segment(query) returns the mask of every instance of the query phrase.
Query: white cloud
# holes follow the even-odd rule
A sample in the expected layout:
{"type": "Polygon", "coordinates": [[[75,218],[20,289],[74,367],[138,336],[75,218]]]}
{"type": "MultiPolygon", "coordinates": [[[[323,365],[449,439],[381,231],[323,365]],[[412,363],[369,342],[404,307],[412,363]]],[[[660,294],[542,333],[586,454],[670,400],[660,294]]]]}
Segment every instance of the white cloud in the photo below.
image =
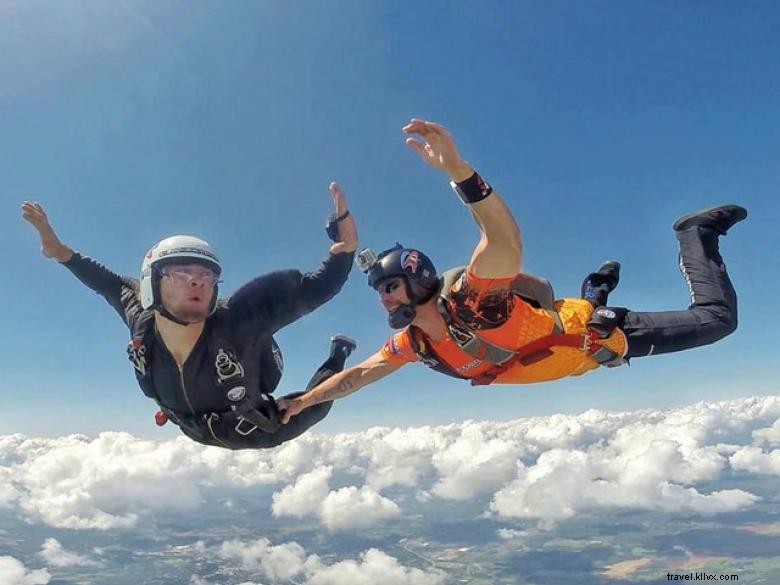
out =
{"type": "Polygon", "coordinates": [[[136,525],[139,510],[172,509],[186,509],[196,507],[200,500],[196,484],[198,469],[188,468],[187,463],[195,454],[192,447],[181,441],[157,443],[139,440],[123,433],[103,433],[94,440],[73,436],[51,441],[48,449],[37,450],[15,469],[19,484],[25,486],[20,501],[22,509],[32,517],[56,527],[98,529],[126,528],[136,525]]]}
{"type": "Polygon", "coordinates": [[[392,501],[382,496],[367,486],[358,489],[354,486],[349,486],[329,493],[322,504],[321,517],[326,527],[330,530],[342,530],[368,527],[389,518],[399,516],[401,512],[399,507],[392,501]]]}
{"type": "Polygon", "coordinates": [[[53,538],[47,538],[43,545],[40,555],[48,564],[57,567],[74,567],[78,566],[89,567],[99,566],[100,563],[81,555],[63,549],[61,543],[53,538]]]}
{"type": "Polygon", "coordinates": [[[432,457],[437,452],[440,434],[447,433],[442,426],[433,431],[430,427],[408,429],[376,429],[366,432],[365,440],[356,446],[367,463],[364,470],[355,470],[366,473],[367,484],[372,488],[379,491],[387,487],[398,485],[406,487],[415,487],[421,477],[432,472],[432,457]]]}
{"type": "Polygon", "coordinates": [[[757,430],[752,433],[755,444],[766,444],[770,446],[776,446],[780,447],[780,419],[777,419],[771,427],[757,430]]]}
{"type": "Polygon", "coordinates": [[[492,493],[514,477],[520,449],[517,442],[490,437],[488,425],[483,424],[479,425],[466,423],[460,437],[433,455],[432,461],[439,474],[439,479],[432,489],[432,493],[442,498],[456,500],[467,500],[479,495],[492,493]]]}
{"type": "MultiPolygon", "coordinates": [[[[194,575],[190,577],[189,585],[221,585],[216,582],[210,581],[198,575],[194,575]]],[[[263,585],[261,584],[248,581],[244,582],[238,583],[235,585],[263,585]]]]}
{"type": "Polygon", "coordinates": [[[237,561],[241,570],[260,573],[273,584],[295,582],[310,585],[342,585],[346,583],[353,585],[442,585],[446,577],[441,571],[435,570],[426,571],[401,565],[396,558],[376,549],[370,549],[362,553],[358,560],[346,559],[329,565],[321,560],[317,555],[307,555],[301,546],[294,542],[273,546],[268,539],[262,538],[247,544],[237,540],[225,542],[220,546],[205,551],[214,553],[221,559],[229,561],[237,561]]]}
{"type": "MultiPolygon", "coordinates": [[[[629,508],[657,509],[669,512],[690,511],[705,514],[712,514],[742,509],[758,501],[758,497],[740,490],[729,490],[703,494],[685,484],[714,479],[714,472],[724,467],[719,457],[705,449],[689,449],[691,458],[702,458],[697,462],[684,455],[680,443],[668,440],[654,439],[644,444],[628,438],[631,429],[624,429],[621,440],[615,443],[593,445],[586,449],[555,449],[544,452],[531,466],[520,465],[516,478],[496,493],[491,504],[491,510],[501,517],[538,518],[546,525],[573,517],[579,512],[596,509],[629,508]]],[[[640,435],[646,432],[642,425],[640,435]]]]}
{"type": "Polygon", "coordinates": [[[780,397],[761,397],[657,411],[610,413],[591,410],[581,414],[530,418],[507,422],[474,422],[408,429],[373,428],[361,433],[326,436],[309,433],[276,449],[234,452],[201,446],[183,437],[167,441],[143,441],[123,433],[102,433],[94,439],[77,435],[55,439],[35,439],[18,435],[0,436],[0,506],[17,511],[28,520],[60,528],[104,530],[130,528],[160,513],[188,513],[202,505],[205,497],[227,487],[234,495],[262,484],[278,489],[268,504],[275,515],[294,518],[315,517],[331,530],[370,525],[403,514],[397,502],[418,501],[492,499],[489,511],[502,517],[539,519],[543,524],[564,520],[584,510],[632,508],[711,513],[742,509],[756,501],[756,497],[742,490],[704,492],[701,484],[713,485],[730,468],[756,473],[780,474],[779,453],[761,451],[757,445],[777,442],[780,397]],[[346,483],[355,484],[333,490],[330,482],[346,483]],[[391,489],[395,503],[383,491],[391,489]]]}
{"type": "Polygon", "coordinates": [[[332,466],[318,468],[308,473],[300,475],[294,484],[285,487],[281,492],[273,494],[273,500],[272,511],[275,516],[288,516],[300,518],[318,513],[330,490],[328,482],[332,474],[332,466]]]}
{"type": "Polygon", "coordinates": [[[352,486],[342,488],[336,491],[330,491],[329,483],[332,473],[332,466],[318,468],[300,476],[293,485],[285,487],[281,492],[273,494],[273,514],[280,517],[287,516],[299,518],[307,516],[319,516],[329,530],[340,530],[370,526],[387,518],[399,515],[401,511],[395,503],[382,496],[367,486],[359,488],[352,486]]]}
{"type": "MultiPolygon", "coordinates": [[[[776,416],[780,402],[777,397],[710,404],[701,404],[670,411],[636,413],[630,418],[623,418],[619,427],[607,434],[597,433],[598,441],[543,451],[536,460],[518,466],[517,478],[496,492],[490,510],[503,517],[537,518],[547,525],[573,516],[582,511],[598,509],[625,508],[657,509],[669,512],[687,511],[704,514],[712,514],[743,509],[758,501],[759,497],[742,490],[730,490],[701,493],[695,488],[695,483],[716,480],[727,467],[746,459],[734,454],[729,460],[724,454],[735,451],[735,447],[715,442],[722,437],[747,430],[757,421],[776,416]]],[[[753,457],[753,469],[771,470],[770,456],[753,457]]],[[[600,418],[591,410],[588,417],[591,424],[600,418]]]]}
{"type": "Polygon", "coordinates": [[[396,558],[376,549],[370,549],[362,554],[359,561],[351,560],[342,561],[329,567],[325,567],[310,576],[306,585],[342,585],[346,583],[353,585],[438,585],[445,582],[446,575],[438,571],[425,571],[415,568],[408,568],[401,565],[396,558]]]}
{"type": "Polygon", "coordinates": [[[291,579],[303,571],[306,560],[305,550],[298,544],[293,542],[275,546],[271,545],[269,539],[262,538],[248,544],[236,540],[224,542],[219,549],[219,556],[224,559],[239,561],[242,568],[253,571],[261,571],[265,576],[273,581],[283,581],[291,579]]]}
{"type": "Polygon", "coordinates": [[[203,489],[225,486],[247,487],[289,480],[301,470],[307,470],[315,459],[316,444],[299,441],[274,451],[232,452],[216,448],[205,448],[183,437],[159,442],[140,440],[125,433],[106,432],[93,439],[77,435],[51,439],[28,439],[20,435],[0,437],[0,506],[18,505],[28,518],[59,528],[109,530],[135,527],[142,515],[162,511],[185,511],[197,508],[203,501],[203,489]]]}
{"type": "Polygon", "coordinates": [[[10,468],[4,468],[0,467],[0,508],[9,508],[16,502],[19,496],[18,492],[14,487],[12,483],[12,472],[10,468]]]}
{"type": "Polygon", "coordinates": [[[500,538],[505,540],[522,539],[528,536],[528,532],[519,530],[511,529],[501,528],[497,530],[497,534],[500,538]]]}
{"type": "Polygon", "coordinates": [[[21,561],[9,556],[0,556],[0,582],[3,585],[45,585],[49,583],[52,578],[46,569],[40,569],[29,571],[21,561]]]}
{"type": "Polygon", "coordinates": [[[780,475],[780,448],[769,452],[764,452],[761,448],[751,446],[742,448],[737,451],[731,456],[730,461],[732,468],[757,474],[776,475],[780,475]]]}

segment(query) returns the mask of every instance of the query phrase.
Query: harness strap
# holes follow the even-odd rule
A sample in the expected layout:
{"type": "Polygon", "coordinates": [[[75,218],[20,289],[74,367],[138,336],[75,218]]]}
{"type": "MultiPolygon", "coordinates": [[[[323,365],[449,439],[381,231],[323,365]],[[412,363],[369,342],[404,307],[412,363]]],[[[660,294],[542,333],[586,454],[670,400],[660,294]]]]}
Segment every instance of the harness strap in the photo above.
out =
{"type": "Polygon", "coordinates": [[[246,436],[258,429],[266,433],[275,433],[281,426],[280,418],[276,404],[272,397],[263,394],[263,404],[258,408],[252,406],[247,400],[231,406],[228,410],[211,412],[200,415],[195,415],[177,412],[163,406],[160,411],[165,417],[181,427],[196,427],[201,430],[206,429],[218,440],[226,438],[230,427],[240,435],[246,436]]]}
{"type": "MultiPolygon", "coordinates": [[[[439,311],[446,323],[451,337],[464,352],[475,358],[500,366],[513,360],[518,351],[503,347],[485,339],[461,321],[449,310],[452,299],[452,284],[466,272],[464,267],[449,270],[444,273],[442,289],[437,305],[439,311]]],[[[553,328],[552,335],[563,335],[564,329],[559,314],[555,311],[554,292],[548,280],[521,272],[510,285],[510,292],[536,308],[544,310],[553,320],[553,328]]]]}
{"type": "Polygon", "coordinates": [[[154,330],[154,310],[148,309],[142,312],[134,322],[130,341],[127,348],[128,358],[134,367],[136,378],[144,394],[161,405],[161,401],[154,386],[150,369],[150,357],[148,349],[152,342],[154,330]]]}
{"type": "Polygon", "coordinates": [[[619,355],[599,343],[602,339],[599,333],[595,331],[590,331],[584,334],[553,334],[539,339],[518,349],[512,359],[503,364],[497,366],[478,377],[470,379],[472,385],[482,385],[491,384],[501,374],[519,362],[522,366],[529,366],[553,355],[552,348],[557,347],[572,347],[589,353],[594,360],[601,365],[612,367],[619,365],[624,362],[619,355]]]}
{"type": "Polygon", "coordinates": [[[267,433],[274,433],[281,427],[281,418],[275,402],[272,397],[248,387],[244,368],[234,347],[225,337],[217,323],[211,345],[215,359],[216,385],[224,390],[229,406],[229,410],[211,413],[218,416],[225,426],[231,426],[239,435],[246,436],[258,429],[267,433]]]}
{"type": "Polygon", "coordinates": [[[254,407],[247,401],[232,407],[231,411],[237,416],[237,423],[234,428],[240,435],[247,435],[257,429],[267,433],[274,433],[279,430],[281,423],[277,406],[275,400],[270,396],[266,395],[262,395],[268,412],[254,407]],[[251,427],[246,424],[247,422],[254,426],[251,427]]]}
{"type": "MultiPolygon", "coordinates": [[[[506,348],[484,338],[452,315],[444,307],[440,307],[440,311],[446,323],[450,336],[463,351],[475,358],[500,366],[512,360],[522,348],[515,350],[506,348]]],[[[555,312],[556,318],[550,337],[560,337],[564,335],[559,316],[555,312]]]]}

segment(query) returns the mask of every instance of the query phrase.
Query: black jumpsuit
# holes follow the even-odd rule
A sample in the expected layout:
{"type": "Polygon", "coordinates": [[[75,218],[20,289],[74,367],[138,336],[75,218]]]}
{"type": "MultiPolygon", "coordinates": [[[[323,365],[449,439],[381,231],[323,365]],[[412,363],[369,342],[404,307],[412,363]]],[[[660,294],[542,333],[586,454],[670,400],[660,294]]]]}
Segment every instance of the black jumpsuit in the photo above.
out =
{"type": "MultiPolygon", "coordinates": [[[[187,436],[201,443],[233,449],[270,448],[297,437],[326,416],[333,402],[322,403],[304,411],[273,433],[264,432],[259,429],[244,435],[203,422],[212,413],[220,413],[230,409],[224,391],[217,387],[214,362],[215,336],[226,337],[235,349],[246,372],[245,377],[253,389],[265,394],[273,392],[279,380],[283,366],[281,353],[272,336],[275,332],[328,301],[341,289],[352,266],[353,253],[344,253],[328,256],[316,271],[305,274],[293,269],[278,271],[257,277],[240,288],[206,320],[203,332],[181,370],[156,330],[146,355],[152,390],[138,378],[145,393],[156,400],[163,409],[177,415],[171,418],[187,436]]],[[[65,265],[83,283],[105,298],[132,331],[137,320],[144,312],[137,294],[138,284],[136,280],[115,274],[94,260],[75,253],[65,265]]],[[[309,384],[310,388],[344,368],[345,355],[335,352],[315,373],[309,384]]]]}

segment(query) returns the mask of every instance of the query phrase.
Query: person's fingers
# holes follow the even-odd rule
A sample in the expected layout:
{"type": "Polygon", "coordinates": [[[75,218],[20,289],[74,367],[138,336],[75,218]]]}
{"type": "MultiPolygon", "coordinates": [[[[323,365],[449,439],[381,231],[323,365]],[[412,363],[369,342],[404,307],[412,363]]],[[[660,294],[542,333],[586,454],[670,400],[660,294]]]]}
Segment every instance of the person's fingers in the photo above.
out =
{"type": "Polygon", "coordinates": [[[439,134],[449,134],[446,128],[440,124],[433,122],[426,122],[426,127],[430,130],[439,134]]]}
{"type": "Polygon", "coordinates": [[[289,421],[290,417],[289,410],[289,405],[285,399],[281,399],[277,401],[277,407],[279,411],[282,416],[282,423],[285,424],[289,421]]]}
{"type": "Polygon", "coordinates": [[[334,181],[330,183],[329,188],[331,194],[335,197],[339,196],[344,197],[344,194],[342,189],[338,183],[334,181]]]}
{"type": "Polygon", "coordinates": [[[431,129],[430,129],[425,121],[420,119],[412,119],[410,123],[404,126],[402,129],[405,133],[411,133],[420,134],[421,136],[425,136],[429,134],[431,129]]]}
{"type": "Polygon", "coordinates": [[[413,138],[407,138],[405,142],[408,146],[424,159],[428,159],[429,153],[425,144],[413,138]]]}
{"type": "Polygon", "coordinates": [[[36,202],[25,201],[22,205],[22,211],[25,218],[36,221],[43,222],[47,220],[47,217],[40,204],[36,202]]]}
{"type": "Polygon", "coordinates": [[[34,226],[37,227],[43,223],[43,219],[38,211],[34,207],[30,206],[26,206],[22,205],[22,217],[34,226]]]}
{"type": "Polygon", "coordinates": [[[332,182],[329,187],[330,192],[333,198],[334,203],[336,207],[337,216],[340,216],[347,211],[348,207],[347,208],[346,198],[340,186],[336,183],[332,182]]]}
{"type": "Polygon", "coordinates": [[[43,209],[40,203],[31,201],[25,201],[22,205],[34,211],[41,213],[43,213],[43,209]]]}
{"type": "Polygon", "coordinates": [[[427,120],[417,119],[412,119],[404,128],[408,128],[413,131],[433,133],[431,132],[442,133],[440,132],[448,133],[447,129],[441,124],[427,120]]]}

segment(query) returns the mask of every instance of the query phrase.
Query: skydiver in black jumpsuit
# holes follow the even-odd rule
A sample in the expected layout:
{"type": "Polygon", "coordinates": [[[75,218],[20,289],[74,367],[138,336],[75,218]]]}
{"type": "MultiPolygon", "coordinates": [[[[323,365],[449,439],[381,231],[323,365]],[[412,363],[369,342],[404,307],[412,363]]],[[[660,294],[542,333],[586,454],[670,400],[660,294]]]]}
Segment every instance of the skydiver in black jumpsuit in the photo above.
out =
{"type": "MultiPolygon", "coordinates": [[[[324,403],[293,418],[290,424],[279,425],[279,414],[270,395],[279,383],[283,367],[281,352],[272,336],[275,332],[330,300],[342,288],[350,271],[357,242],[356,228],[339,186],[330,185],[337,210],[329,222],[328,232],[335,243],[318,270],[306,274],[294,269],[272,272],[251,280],[224,301],[217,302],[218,279],[222,268],[207,242],[188,236],[169,237],[152,248],[145,258],[140,281],[116,274],[61,243],[40,204],[25,202],[22,207],[23,217],[39,231],[44,255],[58,260],[86,285],[104,297],[119,314],[133,335],[128,350],[141,389],[160,406],[156,422],[163,425],[168,419],[178,425],[183,433],[199,443],[233,449],[270,448],[297,437],[326,416],[333,403],[324,403]],[[183,352],[176,349],[179,338],[190,338],[183,352]]],[[[330,355],[312,377],[310,388],[342,369],[356,343],[342,335],[331,339],[330,355]]]]}

